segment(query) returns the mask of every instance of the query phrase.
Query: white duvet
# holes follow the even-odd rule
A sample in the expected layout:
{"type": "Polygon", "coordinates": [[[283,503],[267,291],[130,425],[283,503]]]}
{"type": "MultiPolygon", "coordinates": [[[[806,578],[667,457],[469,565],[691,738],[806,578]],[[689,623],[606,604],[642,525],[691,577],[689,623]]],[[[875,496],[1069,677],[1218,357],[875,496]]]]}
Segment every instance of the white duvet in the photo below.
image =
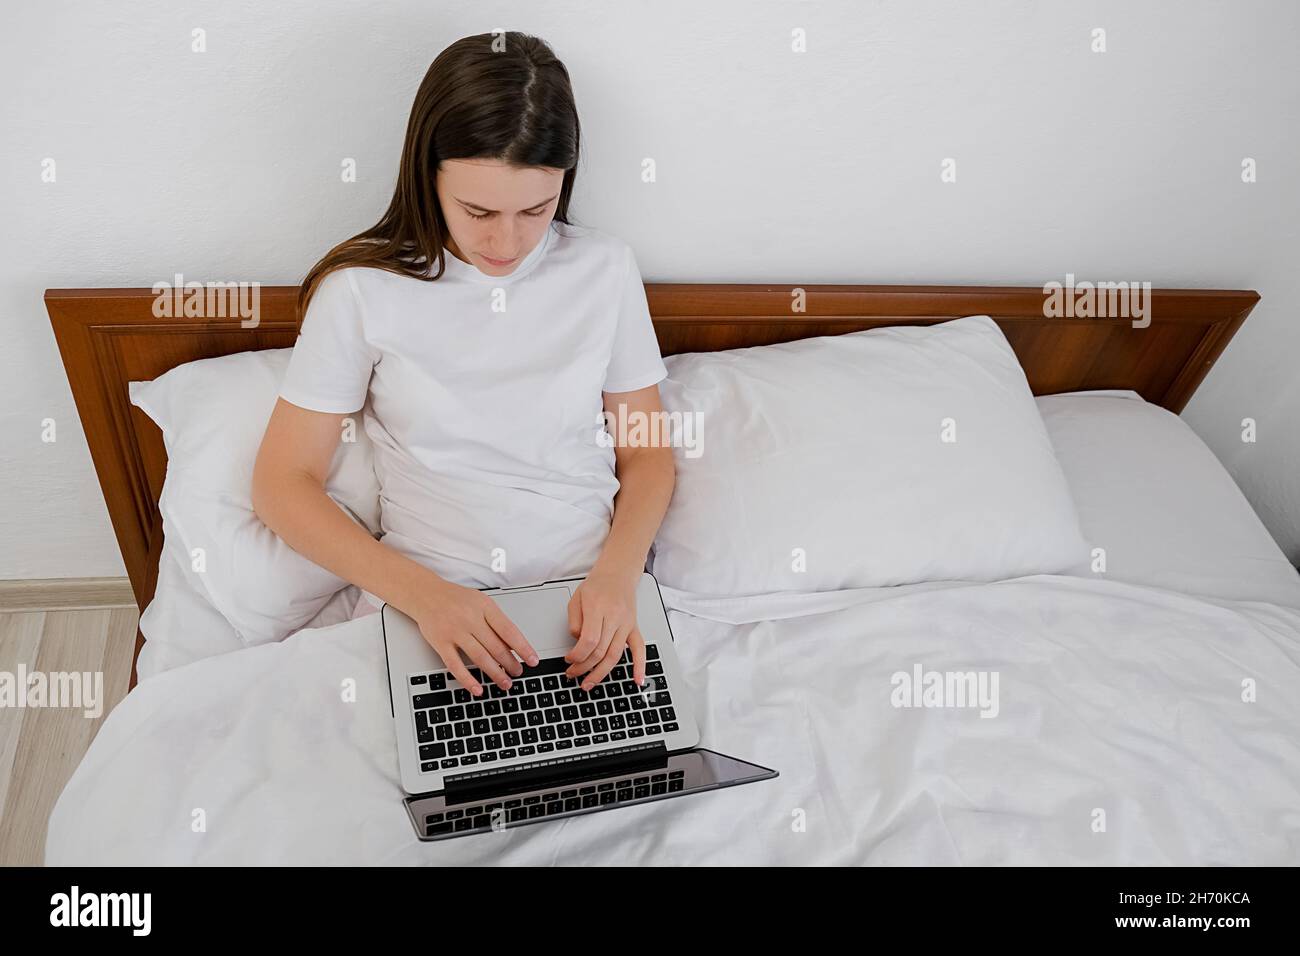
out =
{"type": "Polygon", "coordinates": [[[285,641],[205,659],[147,679],[109,716],[51,814],[46,855],[48,864],[1295,864],[1300,862],[1300,612],[1261,603],[1219,603],[1111,581],[1039,576],[993,584],[925,586],[792,597],[712,600],[663,589],[705,746],[779,770],[775,780],[434,844],[418,842],[402,805],[377,616],[296,634],[285,641]],[[996,708],[901,707],[901,673],[913,674],[972,672],[997,688],[996,708]]]}

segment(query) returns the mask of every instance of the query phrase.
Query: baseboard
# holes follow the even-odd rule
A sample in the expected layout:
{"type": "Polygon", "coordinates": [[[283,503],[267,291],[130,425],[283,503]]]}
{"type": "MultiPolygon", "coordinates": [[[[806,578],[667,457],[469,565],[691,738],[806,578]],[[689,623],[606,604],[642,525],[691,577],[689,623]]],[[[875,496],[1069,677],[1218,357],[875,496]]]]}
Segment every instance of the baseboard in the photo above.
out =
{"type": "Polygon", "coordinates": [[[114,578],[78,578],[10,580],[0,581],[0,611],[54,610],[104,607],[135,606],[135,597],[127,577],[114,578]]]}

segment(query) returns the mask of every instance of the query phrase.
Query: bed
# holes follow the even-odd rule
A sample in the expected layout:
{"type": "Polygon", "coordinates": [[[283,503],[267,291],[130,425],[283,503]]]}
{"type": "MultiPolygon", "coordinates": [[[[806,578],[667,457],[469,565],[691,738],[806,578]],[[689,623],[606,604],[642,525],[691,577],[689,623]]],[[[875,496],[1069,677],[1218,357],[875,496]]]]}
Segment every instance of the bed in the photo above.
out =
{"type": "MultiPolygon", "coordinates": [[[[437,844],[419,843],[402,807],[377,618],[348,619],[349,594],[288,638],[210,655],[149,674],[111,714],[51,815],[46,863],[713,864],[1256,864],[1300,861],[1300,584],[1227,475],[1176,416],[1258,299],[1252,291],[1154,290],[1149,328],[1121,319],[1047,319],[1040,288],[806,286],[806,312],[792,312],[790,286],[649,285],[646,292],[664,356],[689,355],[986,315],[1001,329],[1023,368],[1089,533],[1122,544],[1115,573],[1035,574],[988,582],[957,581],[726,596],[660,584],[706,744],[780,770],[777,780],[694,798],[688,809],[673,801],[437,844]],[[999,676],[1001,692],[994,721],[976,711],[902,706],[888,694],[902,660],[922,674],[938,666],[999,676]],[[1126,465],[1142,478],[1143,495],[1122,484],[1126,465]],[[1188,530],[1187,514],[1217,515],[1188,530]]],[[[128,572],[142,609],[179,587],[165,555],[160,498],[167,467],[163,435],[130,399],[128,386],[200,358],[292,346],[294,289],[266,289],[261,321],[155,319],[149,290],[51,290],[46,301],[128,572]]],[[[172,609],[142,620],[142,630],[188,630],[197,643],[224,641],[223,623],[196,605],[159,601],[172,609]]]]}

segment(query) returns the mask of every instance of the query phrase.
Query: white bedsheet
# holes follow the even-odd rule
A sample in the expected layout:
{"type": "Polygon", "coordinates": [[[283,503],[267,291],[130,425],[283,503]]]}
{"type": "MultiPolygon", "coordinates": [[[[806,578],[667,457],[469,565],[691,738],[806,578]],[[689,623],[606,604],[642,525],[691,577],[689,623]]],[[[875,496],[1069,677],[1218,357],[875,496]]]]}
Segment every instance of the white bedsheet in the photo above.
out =
{"type": "Polygon", "coordinates": [[[664,589],[670,615],[706,746],[780,770],[779,778],[722,791],[438,843],[419,843],[402,807],[377,616],[299,633],[284,641],[197,661],[146,680],[111,713],[51,815],[46,854],[48,864],[552,864],[819,863],[922,864],[1297,864],[1300,853],[1300,612],[1260,603],[1219,603],[1106,580],[1040,576],[993,584],[933,586],[753,601],[710,601],[664,589]],[[996,670],[1000,712],[990,719],[973,709],[907,709],[891,706],[891,675],[920,665],[927,670],[996,670]],[[1257,702],[1242,702],[1242,680],[1257,683],[1257,702]],[[356,682],[356,704],[341,700],[349,680],[356,682]],[[1097,808],[1105,811],[1105,832],[1093,832],[1097,808]]]}

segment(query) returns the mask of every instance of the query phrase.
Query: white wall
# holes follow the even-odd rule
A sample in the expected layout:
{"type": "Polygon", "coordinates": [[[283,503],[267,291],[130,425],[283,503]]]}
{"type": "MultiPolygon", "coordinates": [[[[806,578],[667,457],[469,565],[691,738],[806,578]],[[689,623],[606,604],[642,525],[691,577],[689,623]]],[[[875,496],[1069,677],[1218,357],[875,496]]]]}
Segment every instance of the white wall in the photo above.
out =
{"type": "Polygon", "coordinates": [[[331,244],[373,223],[389,200],[410,100],[431,59],[451,40],[503,26],[544,36],[571,70],[584,128],[575,216],[632,242],[647,281],[1039,284],[1062,277],[1146,281],[1162,286],[1257,288],[1264,298],[1184,414],[1234,474],[1292,560],[1300,560],[1300,334],[1297,250],[1300,83],[1294,52],[1300,16],[1291,0],[1249,3],[814,2],[464,3],[321,1],[288,6],[244,0],[13,4],[0,25],[0,169],[5,192],[0,224],[0,579],[124,574],[41,298],[45,287],[146,286],[181,271],[188,279],[294,283],[331,244]],[[958,183],[939,182],[942,158],[958,159],[958,183]],[[340,182],[342,158],[357,158],[360,182],[340,182]],[[1258,443],[1240,442],[1242,418],[1258,420],[1258,443]],[[1260,181],[1242,184],[1240,161],[1256,158],[1260,181]],[[639,181],[644,156],[658,161],[658,183],[639,181]],[[1089,52],[1092,28],[1106,28],[1108,52],[1089,52]],[[190,53],[190,31],[206,29],[208,52],[190,53]],[[59,441],[42,443],[40,421],[55,418],[59,441]],[[807,53],[790,52],[793,28],[807,30],[807,53]],[[43,158],[57,160],[57,183],[40,182],[43,158]]]}

